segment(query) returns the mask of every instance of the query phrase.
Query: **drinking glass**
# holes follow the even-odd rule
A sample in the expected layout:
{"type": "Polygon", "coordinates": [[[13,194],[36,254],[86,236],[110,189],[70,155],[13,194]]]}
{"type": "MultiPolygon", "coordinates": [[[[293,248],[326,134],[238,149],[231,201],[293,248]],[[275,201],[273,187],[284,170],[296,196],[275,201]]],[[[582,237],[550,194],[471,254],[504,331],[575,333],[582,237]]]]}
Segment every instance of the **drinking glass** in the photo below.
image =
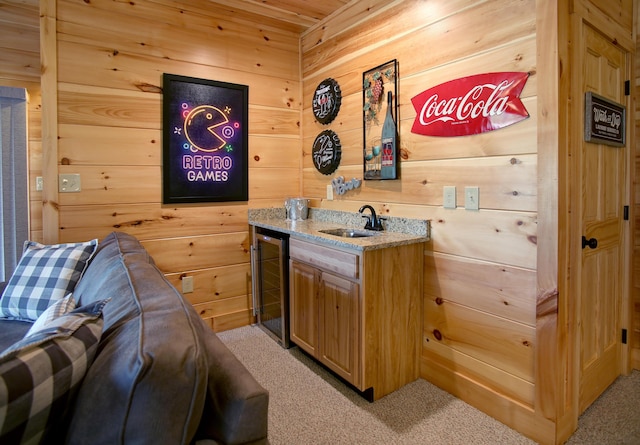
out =
{"type": "Polygon", "coordinates": [[[284,204],[286,211],[286,221],[290,221],[290,214],[291,204],[290,200],[286,200],[284,203],[284,204]]]}

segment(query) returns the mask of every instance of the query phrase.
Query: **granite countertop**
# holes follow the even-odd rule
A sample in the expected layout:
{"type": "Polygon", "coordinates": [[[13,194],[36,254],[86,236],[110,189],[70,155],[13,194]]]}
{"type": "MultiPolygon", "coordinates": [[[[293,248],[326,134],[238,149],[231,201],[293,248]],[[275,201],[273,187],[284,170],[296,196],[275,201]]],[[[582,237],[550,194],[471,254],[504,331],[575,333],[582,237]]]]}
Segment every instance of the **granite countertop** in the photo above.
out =
{"type": "Polygon", "coordinates": [[[322,243],[333,246],[352,249],[361,251],[385,248],[402,245],[429,241],[429,221],[423,220],[393,217],[389,217],[382,223],[386,230],[378,232],[363,229],[365,221],[359,213],[344,212],[332,210],[310,208],[308,219],[304,220],[287,220],[284,208],[269,208],[265,209],[249,209],[248,216],[249,224],[260,227],[286,233],[299,239],[322,243]],[[369,237],[348,238],[321,233],[320,230],[336,228],[349,228],[374,234],[369,237]]]}

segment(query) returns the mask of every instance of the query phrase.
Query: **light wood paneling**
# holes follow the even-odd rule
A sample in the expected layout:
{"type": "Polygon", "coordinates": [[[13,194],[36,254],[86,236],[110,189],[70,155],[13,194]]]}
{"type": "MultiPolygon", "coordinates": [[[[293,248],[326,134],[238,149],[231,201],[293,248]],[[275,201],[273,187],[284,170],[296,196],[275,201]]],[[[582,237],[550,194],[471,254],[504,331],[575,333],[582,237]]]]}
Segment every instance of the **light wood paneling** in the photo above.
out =
{"type": "Polygon", "coordinates": [[[425,298],[434,301],[439,299],[449,301],[533,327],[535,323],[535,291],[536,273],[532,270],[475,260],[453,255],[430,252],[425,255],[425,298]]]}
{"type": "MultiPolygon", "coordinates": [[[[493,386],[494,382],[501,382],[498,378],[491,379],[491,385],[487,385],[481,380],[474,378],[473,372],[466,372],[464,367],[459,367],[457,362],[453,362],[449,359],[431,360],[429,353],[423,353],[421,364],[421,373],[424,378],[436,385],[443,388],[450,388],[451,393],[463,399],[471,405],[496,418],[504,419],[504,411],[508,410],[508,423],[514,425],[519,432],[530,437],[551,438],[555,435],[555,427],[554,422],[548,419],[537,420],[535,412],[527,405],[510,398],[506,398],[503,389],[496,390],[493,386]],[[447,361],[451,366],[447,367],[447,361]]],[[[545,443],[553,443],[553,439],[547,439],[545,443]]]]}
{"type": "Polygon", "coordinates": [[[161,202],[161,170],[159,166],[99,166],[93,167],[60,165],[59,174],[69,174],[73,173],[80,174],[82,191],[78,193],[60,193],[59,203],[63,206],[94,204],[98,205],[107,202],[114,204],[161,202]]]}
{"type": "Polygon", "coordinates": [[[60,237],[66,242],[78,239],[85,239],[95,236],[101,238],[113,231],[126,231],[141,240],[160,239],[181,236],[216,234],[247,231],[247,205],[218,205],[205,208],[197,206],[161,206],[157,203],[139,204],[80,205],[71,206],[60,218],[60,237]]]}
{"type": "MultiPolygon", "coordinates": [[[[70,4],[61,11],[60,40],[63,45],[73,45],[77,43],[77,48],[71,49],[100,62],[98,66],[109,64],[123,68],[126,74],[127,63],[134,63],[133,54],[140,53],[152,58],[165,57],[171,60],[204,65],[217,65],[229,70],[267,75],[284,79],[297,79],[297,66],[288,63],[291,48],[298,46],[295,34],[274,31],[248,32],[246,24],[222,23],[217,28],[210,23],[198,23],[195,18],[189,22],[188,26],[176,25],[176,18],[183,13],[177,9],[150,8],[144,15],[132,14],[133,10],[149,4],[142,2],[127,10],[116,11],[109,1],[91,1],[90,9],[93,14],[99,14],[100,19],[96,24],[87,19],[87,7],[82,3],[70,4]],[[171,11],[163,23],[159,15],[171,11]],[[117,33],[122,28],[130,28],[128,33],[117,33]],[[104,42],[111,42],[114,46],[105,46],[104,42]],[[95,47],[88,42],[97,42],[95,47]],[[211,41],[215,41],[217,45],[210,45],[211,41]]],[[[87,60],[77,62],[87,64],[87,60]]]]}
{"type": "Polygon", "coordinates": [[[39,4],[38,0],[3,0],[0,4],[0,85],[26,89],[28,94],[28,152],[27,156],[29,172],[28,176],[29,196],[29,238],[36,241],[43,241],[42,226],[41,192],[35,190],[35,178],[42,175],[41,95],[40,78],[40,49],[39,4]]]}
{"type": "Polygon", "coordinates": [[[311,75],[321,76],[341,70],[341,65],[349,61],[352,65],[354,59],[359,60],[361,69],[353,74],[360,75],[364,71],[396,57],[401,63],[400,72],[403,77],[496,48],[506,43],[531,36],[535,31],[535,1],[526,1],[501,0],[499,4],[485,1],[466,1],[440,2],[432,7],[419,0],[402,2],[396,2],[381,14],[364,23],[324,39],[311,49],[303,51],[303,78],[306,82],[311,75]],[[493,26],[496,10],[500,10],[500,26],[493,26]],[[445,42],[448,44],[432,44],[435,42],[445,42]]]}
{"type": "Polygon", "coordinates": [[[239,264],[245,264],[249,262],[249,232],[238,232],[203,236],[141,241],[143,245],[152,257],[159,268],[166,273],[176,272],[239,264]]]}
{"type": "Polygon", "coordinates": [[[563,184],[559,184],[558,177],[564,174],[563,168],[566,157],[563,140],[567,125],[564,119],[569,117],[561,110],[568,102],[561,103],[559,92],[560,84],[567,81],[562,69],[564,51],[559,50],[567,41],[566,11],[560,12],[558,5],[542,1],[536,1],[537,28],[541,30],[536,34],[538,71],[547,74],[539,79],[538,97],[539,101],[537,140],[538,148],[538,233],[536,299],[535,402],[535,423],[542,425],[552,421],[555,425],[554,431],[544,437],[546,442],[553,443],[563,442],[574,429],[573,422],[577,422],[577,416],[572,415],[566,389],[574,384],[567,372],[567,362],[571,360],[566,343],[558,339],[565,335],[564,328],[568,323],[560,318],[567,315],[560,307],[567,300],[566,281],[562,277],[565,270],[563,245],[567,237],[562,233],[566,227],[561,219],[559,209],[567,206],[563,184]],[[563,301],[559,301],[561,291],[563,301]]]}
{"type": "Polygon", "coordinates": [[[242,309],[249,309],[251,306],[250,300],[251,288],[251,273],[249,265],[245,264],[237,264],[239,265],[224,266],[215,268],[167,274],[166,277],[178,290],[182,289],[181,278],[188,276],[193,276],[195,285],[193,293],[184,294],[187,299],[193,304],[206,303],[240,297],[245,297],[249,303],[242,309]]]}
{"type": "MultiPolygon", "coordinates": [[[[3,8],[3,15],[0,20],[3,26],[0,29],[0,41],[4,42],[3,44],[6,50],[11,49],[18,53],[32,53],[35,57],[39,58],[39,29],[37,25],[25,26],[30,20],[31,11],[23,9],[19,11],[23,14],[11,16],[10,11],[6,11],[9,14],[5,15],[5,10],[3,8]],[[15,19],[15,22],[10,21],[15,19]]],[[[13,11],[17,10],[15,7],[13,11]]]]}
{"type": "MultiPolygon", "coordinates": [[[[365,181],[355,193],[359,195],[358,199],[428,205],[442,205],[442,186],[456,186],[458,205],[464,207],[464,186],[478,186],[480,190],[480,207],[484,209],[530,211],[535,211],[537,200],[535,183],[537,171],[537,157],[533,155],[517,155],[504,157],[498,156],[464,159],[439,160],[414,162],[401,161],[402,181],[382,185],[379,181],[365,181]]],[[[303,169],[305,189],[305,193],[312,196],[322,196],[331,178],[321,174],[313,167],[303,169]]],[[[344,176],[347,180],[353,177],[362,177],[362,162],[358,165],[341,167],[335,174],[344,176]]],[[[309,162],[310,156],[306,156],[304,163],[309,162]]]]}
{"type": "Polygon", "coordinates": [[[80,173],[82,192],[61,194],[55,201],[58,241],[74,241],[103,236],[114,230],[126,231],[139,238],[172,283],[179,285],[181,275],[193,275],[195,291],[187,296],[216,331],[252,322],[247,282],[249,271],[247,208],[280,205],[286,197],[300,195],[300,117],[299,26],[276,16],[270,18],[205,0],[195,0],[188,3],[164,0],[123,3],[99,0],[86,3],[68,0],[59,0],[55,12],[56,24],[57,100],[55,104],[58,137],[55,147],[46,147],[48,153],[55,153],[56,173],[80,173]],[[162,158],[162,72],[249,85],[249,202],[196,204],[166,206],[161,204],[162,158]]]}
{"type": "MultiPolygon", "coordinates": [[[[428,2],[413,0],[351,2],[328,21],[320,22],[296,0],[262,4],[248,0],[191,1],[165,0],[128,2],[44,0],[41,20],[37,0],[2,0],[0,9],[0,84],[27,87],[30,97],[29,143],[32,239],[70,241],[101,237],[115,229],[131,232],[145,241],[168,269],[173,255],[184,270],[168,270],[171,281],[187,273],[195,276],[194,304],[203,304],[205,318],[214,330],[223,330],[251,323],[250,307],[213,305],[217,298],[243,300],[248,264],[245,244],[247,207],[281,205],[283,197],[302,194],[323,207],[352,211],[369,202],[382,214],[431,219],[434,228],[425,267],[426,299],[444,298],[465,313],[531,326],[530,306],[535,303],[537,372],[533,384],[499,367],[503,360],[490,358],[492,350],[478,358],[438,342],[422,347],[421,375],[513,427],[544,443],[571,433],[571,421],[555,427],[556,406],[566,404],[571,397],[554,378],[569,373],[571,358],[558,356],[567,342],[554,329],[576,321],[563,319],[563,282],[554,271],[566,261],[557,221],[552,216],[559,205],[568,205],[556,185],[564,166],[554,147],[564,127],[557,110],[568,111],[568,103],[554,103],[555,79],[566,82],[566,53],[556,54],[554,45],[557,7],[542,0],[460,0],[428,2]],[[165,72],[250,85],[250,202],[235,205],[167,206],[144,201],[157,192],[118,180],[133,166],[161,169],[160,78],[165,72]],[[336,174],[361,177],[361,72],[393,58],[400,60],[400,139],[403,156],[401,171],[414,173],[397,181],[364,184],[364,188],[328,202],[322,200],[331,177],[319,175],[307,160],[314,137],[325,127],[337,131],[343,143],[343,162],[336,174]],[[531,118],[507,129],[467,138],[429,138],[409,133],[414,112],[409,99],[419,92],[442,81],[485,71],[530,71],[523,97],[531,118]],[[486,162],[498,176],[503,172],[493,158],[526,158],[524,185],[537,187],[531,196],[507,195],[519,179],[511,180],[501,196],[499,178],[480,187],[480,203],[492,203],[478,212],[441,209],[442,185],[474,185],[466,178],[486,162]],[[116,190],[132,189],[126,204],[105,197],[124,193],[99,193],[96,185],[87,188],[87,198],[63,196],[61,206],[55,189],[58,170],[72,172],[75,167],[88,169],[88,185],[100,183],[100,171],[112,171],[116,190]],[[342,111],[329,127],[318,125],[310,111],[310,96],[320,80],[330,76],[339,81],[344,95],[342,111]],[[34,192],[35,176],[45,174],[45,193],[34,192]],[[218,265],[211,248],[222,251],[230,262],[218,265]],[[36,52],[39,22],[43,37],[42,61],[36,52]],[[187,239],[196,244],[197,261],[190,261],[187,239]],[[532,298],[529,286],[535,276],[540,294],[532,298]],[[46,98],[40,99],[40,73],[46,86],[46,98]],[[529,183],[537,169],[538,184],[529,183]],[[557,372],[541,362],[557,364],[557,372]],[[224,271],[224,285],[215,271],[224,271]],[[450,169],[448,179],[438,169],[450,169]],[[500,307],[503,296],[511,303],[500,307]],[[533,387],[536,401],[531,407],[533,387]]],[[[619,33],[618,42],[635,46],[631,1],[574,0],[570,7],[606,33],[619,33]]],[[[640,369],[640,185],[637,181],[630,200],[635,250],[631,365],[640,369]]],[[[634,178],[640,177],[640,152],[636,144],[634,178]]],[[[559,39],[566,38],[564,20],[559,39]]]]}
{"type": "Polygon", "coordinates": [[[88,47],[79,43],[62,41],[59,47],[70,53],[60,74],[68,82],[109,87],[126,90],[155,92],[160,93],[160,74],[164,72],[186,75],[193,77],[208,78],[242,84],[269,84],[270,88],[257,88],[251,96],[251,103],[267,106],[294,108],[299,105],[299,94],[295,81],[272,75],[262,75],[251,72],[237,71],[224,67],[210,67],[199,63],[195,64],[178,59],[163,60],[161,68],[158,67],[157,57],[146,54],[128,53],[124,51],[114,51],[112,47],[105,47],[103,43],[97,42],[88,47]]]}
{"type": "Polygon", "coordinates": [[[536,330],[538,222],[538,131],[540,111],[538,96],[536,1],[472,1],[426,2],[408,0],[379,5],[367,19],[356,14],[343,30],[329,23],[322,30],[312,29],[302,38],[303,103],[302,118],[303,152],[303,195],[321,202],[321,207],[355,211],[364,203],[372,204],[380,214],[430,219],[432,241],[428,243],[423,277],[425,284],[421,375],[539,441],[547,442],[555,435],[553,421],[538,418],[535,409],[536,330]],[[531,73],[522,95],[531,118],[508,128],[476,136],[456,138],[434,138],[410,133],[415,113],[410,99],[424,90],[445,81],[474,74],[496,71],[525,71],[531,73]],[[360,188],[325,202],[325,188],[336,175],[362,178],[362,72],[393,58],[399,61],[399,123],[401,147],[400,179],[396,181],[365,181],[360,188]],[[314,87],[328,75],[339,81],[344,98],[337,119],[325,127],[315,121],[309,107],[314,87]],[[326,127],[335,130],[341,140],[343,153],[339,169],[331,176],[320,175],[311,164],[311,148],[316,135],[326,127]],[[464,190],[465,186],[480,186],[480,211],[464,211],[464,190]],[[444,185],[457,186],[458,209],[442,209],[444,185]],[[496,22],[495,12],[500,10],[500,21],[496,22]]]}
{"type": "MultiPolygon", "coordinates": [[[[483,361],[448,346],[441,341],[434,341],[432,337],[425,335],[424,340],[425,346],[422,350],[422,373],[431,376],[431,366],[436,363],[446,369],[446,374],[462,375],[479,385],[492,391],[494,395],[499,394],[515,401],[520,405],[525,406],[529,409],[533,410],[534,390],[534,384],[501,369],[492,366],[483,361]]],[[[486,402],[482,402],[483,409],[486,402]]],[[[459,386],[453,385],[457,390],[459,386]]]]}
{"type": "Polygon", "coordinates": [[[463,353],[486,363],[490,363],[510,374],[533,384],[534,364],[535,328],[517,323],[444,300],[438,301],[426,297],[425,302],[425,312],[424,331],[429,340],[424,346],[427,350],[433,342],[441,342],[450,348],[463,353]]]}
{"type": "Polygon", "coordinates": [[[86,165],[115,166],[161,166],[161,151],[162,137],[160,129],[131,128],[121,128],[116,132],[108,132],[103,126],[64,124],[59,127],[59,163],[66,166],[86,165]]]}
{"type": "Polygon", "coordinates": [[[219,332],[245,326],[251,324],[255,319],[252,314],[251,310],[242,310],[242,311],[227,313],[209,318],[204,320],[209,320],[212,328],[215,332],[219,332]]]}
{"type": "Polygon", "coordinates": [[[205,319],[214,318],[216,314],[242,313],[252,308],[251,307],[250,296],[243,296],[234,297],[221,300],[210,301],[203,303],[194,303],[194,307],[200,316],[205,319]]]}
{"type": "Polygon", "coordinates": [[[482,211],[476,213],[463,210],[450,210],[439,208],[431,208],[428,213],[431,218],[432,230],[432,246],[433,251],[493,262],[535,270],[536,266],[536,254],[537,236],[535,215],[512,212],[482,211]]]}

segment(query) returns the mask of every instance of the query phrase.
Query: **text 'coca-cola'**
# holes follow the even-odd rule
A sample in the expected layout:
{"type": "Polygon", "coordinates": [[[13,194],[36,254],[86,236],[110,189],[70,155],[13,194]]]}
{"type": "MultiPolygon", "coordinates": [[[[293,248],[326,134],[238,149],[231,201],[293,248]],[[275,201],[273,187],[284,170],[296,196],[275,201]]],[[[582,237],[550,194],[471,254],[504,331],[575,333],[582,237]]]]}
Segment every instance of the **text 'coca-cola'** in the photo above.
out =
{"type": "Polygon", "coordinates": [[[424,91],[411,99],[417,114],[412,127],[412,133],[430,136],[452,137],[478,134],[503,128],[528,118],[529,114],[519,97],[529,76],[527,72],[499,72],[475,75],[448,81],[424,91]]]}

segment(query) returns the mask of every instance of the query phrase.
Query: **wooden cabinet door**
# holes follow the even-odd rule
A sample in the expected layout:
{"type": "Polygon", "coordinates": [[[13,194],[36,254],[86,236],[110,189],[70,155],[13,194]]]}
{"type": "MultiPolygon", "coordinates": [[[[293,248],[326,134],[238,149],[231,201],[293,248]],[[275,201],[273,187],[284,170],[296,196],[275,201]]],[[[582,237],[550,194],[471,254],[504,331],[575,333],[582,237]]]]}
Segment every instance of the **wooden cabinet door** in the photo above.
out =
{"type": "Polygon", "coordinates": [[[326,366],[357,387],[360,383],[359,374],[360,333],[359,300],[359,287],[356,283],[323,271],[321,276],[319,298],[319,353],[318,357],[326,366]]]}
{"type": "Polygon", "coordinates": [[[314,356],[317,356],[318,326],[318,285],[320,273],[314,268],[305,264],[291,260],[290,265],[290,336],[292,341],[302,349],[314,356]]]}

